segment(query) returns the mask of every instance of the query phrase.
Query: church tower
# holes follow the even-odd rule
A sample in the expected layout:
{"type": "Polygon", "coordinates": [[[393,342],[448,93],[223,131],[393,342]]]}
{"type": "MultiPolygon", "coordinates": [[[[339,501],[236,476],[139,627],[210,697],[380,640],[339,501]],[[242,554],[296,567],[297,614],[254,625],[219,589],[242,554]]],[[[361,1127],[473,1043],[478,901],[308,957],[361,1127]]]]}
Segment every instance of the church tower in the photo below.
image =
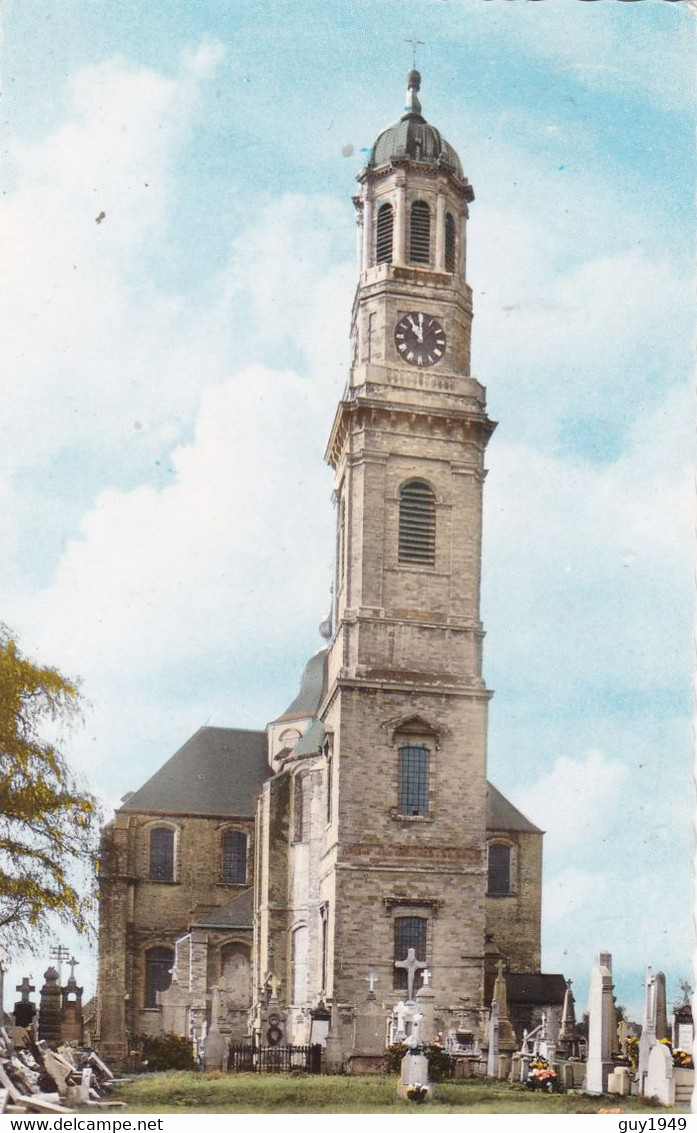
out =
{"type": "Polygon", "coordinates": [[[377,972],[380,999],[403,995],[405,972],[395,966],[411,946],[431,971],[437,1011],[476,1014],[483,1002],[486,876],[486,759],[488,691],[483,681],[480,594],[484,452],[494,426],[485,413],[485,390],[470,373],[472,298],[466,279],[466,224],[474,194],[455,151],[421,114],[419,72],[411,70],[403,117],[377,137],[355,198],[360,236],[359,280],[352,313],[353,364],[348,389],[337,410],[326,453],[333,472],[338,525],[334,631],[328,652],[327,690],[322,710],[328,805],[320,894],[326,922],[324,989],[335,1004],[361,998],[369,968],[377,972]]]}

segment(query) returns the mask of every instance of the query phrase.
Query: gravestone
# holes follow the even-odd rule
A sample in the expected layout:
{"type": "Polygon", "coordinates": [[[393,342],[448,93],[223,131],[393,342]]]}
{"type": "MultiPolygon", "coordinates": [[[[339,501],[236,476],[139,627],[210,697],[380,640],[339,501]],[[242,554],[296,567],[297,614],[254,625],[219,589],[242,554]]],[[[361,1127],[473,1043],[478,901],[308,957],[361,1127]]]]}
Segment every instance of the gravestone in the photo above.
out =
{"type": "Polygon", "coordinates": [[[385,1010],[378,1004],[374,990],[376,979],[372,972],[368,978],[369,990],[366,999],[356,1006],[351,1052],[348,1058],[348,1068],[351,1073],[384,1073],[386,1052],[386,1025],[387,1019],[385,1010]]]}
{"type": "Polygon", "coordinates": [[[409,1088],[418,1087],[423,1091],[423,1100],[430,1100],[431,1094],[431,1086],[428,1075],[428,1061],[424,1053],[420,1032],[421,1017],[418,1012],[413,1015],[411,1033],[406,1040],[407,1051],[402,1059],[400,1069],[400,1081],[398,1087],[398,1096],[409,1097],[409,1088]]]}
{"type": "Polygon", "coordinates": [[[674,1008],[672,1024],[672,1043],[674,1048],[685,1050],[691,1053],[693,1048],[694,1038],[694,1027],[692,1007],[690,1000],[692,989],[688,983],[684,982],[681,986],[683,993],[683,1001],[674,1008]]]}
{"type": "Polygon", "coordinates": [[[79,964],[73,955],[69,961],[70,975],[66,984],[61,990],[62,994],[62,1037],[64,1042],[82,1044],[84,1035],[84,1025],[82,1004],[83,988],[78,986],[74,973],[74,968],[79,964]]]}
{"type": "Polygon", "coordinates": [[[661,1105],[672,1106],[675,1102],[675,1088],[673,1059],[669,1047],[665,1044],[657,1042],[650,1050],[643,1097],[648,1098],[656,1098],[661,1105]]]}
{"type": "Polygon", "coordinates": [[[588,1049],[584,1089],[589,1093],[601,1094],[607,1091],[608,1077],[613,1068],[612,1061],[613,1046],[616,1042],[616,1025],[613,999],[612,968],[612,956],[606,952],[601,952],[591,974],[589,1004],[588,1049]]]}
{"type": "Polygon", "coordinates": [[[207,1029],[203,1045],[203,1062],[205,1070],[227,1070],[229,1036],[220,1032],[220,1018],[226,990],[224,980],[219,984],[211,986],[211,1021],[207,1029]]]}
{"type": "Polygon", "coordinates": [[[52,965],[44,974],[45,982],[40,992],[39,1024],[38,1029],[39,1039],[45,1041],[51,1046],[59,1046],[62,1036],[61,1029],[61,991],[58,972],[52,965]]]}
{"type": "Polygon", "coordinates": [[[491,1011],[489,1023],[488,1034],[487,1076],[498,1078],[499,1056],[499,1022],[498,1001],[494,999],[491,1005],[491,1011]]]}
{"type": "Polygon", "coordinates": [[[642,1024],[642,1031],[639,1044],[638,1077],[639,1087],[639,1093],[645,1097],[645,1088],[650,1052],[657,1043],[656,1032],[656,984],[651,967],[647,966],[646,970],[644,1014],[642,1024]]]}
{"type": "Polygon", "coordinates": [[[665,1039],[669,1038],[669,1034],[667,1018],[666,995],[666,978],[664,972],[660,971],[656,975],[656,1019],[655,1034],[657,1040],[665,1039]]]}
{"type": "Polygon", "coordinates": [[[21,999],[15,1003],[13,1014],[16,1027],[28,1028],[32,1026],[37,1009],[35,1004],[29,1000],[29,995],[36,990],[29,978],[24,977],[20,985],[16,985],[16,989],[21,995],[21,999]]]}
{"type": "Polygon", "coordinates": [[[517,1047],[516,1036],[511,1023],[508,1008],[506,980],[503,969],[503,962],[499,959],[497,969],[497,975],[494,983],[493,996],[498,1006],[498,1044],[500,1053],[511,1054],[517,1047]]]}

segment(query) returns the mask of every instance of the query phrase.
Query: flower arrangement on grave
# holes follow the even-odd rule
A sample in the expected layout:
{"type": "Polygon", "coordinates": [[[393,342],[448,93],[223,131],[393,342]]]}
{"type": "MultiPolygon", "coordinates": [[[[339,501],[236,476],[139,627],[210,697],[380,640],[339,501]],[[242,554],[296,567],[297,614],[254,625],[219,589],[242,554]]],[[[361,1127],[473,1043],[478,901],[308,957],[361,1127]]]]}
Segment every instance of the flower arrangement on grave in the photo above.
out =
{"type": "Polygon", "coordinates": [[[629,1061],[630,1067],[633,1070],[637,1070],[639,1061],[639,1038],[635,1036],[629,1036],[626,1041],[626,1055],[629,1061]]]}
{"type": "Polygon", "coordinates": [[[405,1093],[408,1099],[416,1104],[422,1104],[427,1100],[429,1092],[428,1086],[420,1084],[410,1084],[407,1085],[405,1093]]]}
{"type": "Polygon", "coordinates": [[[559,1088],[557,1073],[547,1060],[539,1057],[531,1061],[526,1082],[527,1087],[534,1090],[543,1090],[547,1092],[556,1092],[559,1088]]]}
{"type": "Polygon", "coordinates": [[[674,1066],[686,1069],[694,1069],[694,1064],[693,1058],[689,1051],[679,1048],[673,1048],[669,1039],[665,1038],[659,1040],[660,1043],[667,1046],[671,1053],[674,1066]]]}

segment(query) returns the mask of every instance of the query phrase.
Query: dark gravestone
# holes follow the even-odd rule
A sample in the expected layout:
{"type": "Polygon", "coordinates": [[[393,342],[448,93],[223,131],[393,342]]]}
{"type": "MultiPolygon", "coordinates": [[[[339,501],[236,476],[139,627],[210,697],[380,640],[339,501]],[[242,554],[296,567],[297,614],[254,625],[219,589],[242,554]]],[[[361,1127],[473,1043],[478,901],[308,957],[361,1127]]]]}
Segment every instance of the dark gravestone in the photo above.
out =
{"type": "Polygon", "coordinates": [[[39,1027],[39,1039],[44,1040],[51,1046],[56,1046],[60,1044],[62,1039],[61,998],[61,989],[59,985],[59,975],[55,968],[49,967],[44,974],[45,983],[40,992],[39,1027]]]}
{"type": "Polygon", "coordinates": [[[22,1027],[26,1028],[31,1027],[36,1013],[36,1005],[29,1000],[30,993],[35,991],[35,986],[31,984],[30,979],[25,976],[20,985],[16,985],[16,990],[21,993],[21,1000],[17,1001],[14,1006],[13,1014],[16,1027],[22,1027]]]}

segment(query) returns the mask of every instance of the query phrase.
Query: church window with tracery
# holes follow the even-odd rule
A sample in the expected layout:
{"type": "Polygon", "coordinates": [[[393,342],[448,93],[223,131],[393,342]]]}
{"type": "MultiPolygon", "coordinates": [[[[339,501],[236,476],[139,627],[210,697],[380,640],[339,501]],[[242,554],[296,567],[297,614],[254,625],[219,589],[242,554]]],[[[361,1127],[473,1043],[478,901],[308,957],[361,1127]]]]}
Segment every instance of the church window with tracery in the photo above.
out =
{"type": "Polygon", "coordinates": [[[174,881],[175,847],[175,831],[169,827],[156,827],[150,830],[149,847],[149,880],[161,882],[170,882],[174,881]]]}
{"type": "Polygon", "coordinates": [[[172,948],[161,946],[149,949],[146,955],[146,965],[145,1006],[149,1008],[154,1008],[158,1006],[157,999],[157,992],[166,990],[170,987],[175,956],[172,948]]]}
{"type": "Polygon", "coordinates": [[[424,744],[405,744],[399,748],[399,811],[402,815],[413,816],[427,816],[429,811],[429,748],[424,744]]]}
{"type": "Polygon", "coordinates": [[[402,485],[399,494],[399,546],[398,550],[400,563],[419,563],[427,565],[435,565],[435,535],[436,517],[435,496],[429,485],[424,480],[411,480],[402,485]]]}
{"type": "Polygon", "coordinates": [[[447,213],[445,219],[445,267],[447,272],[454,273],[456,269],[456,231],[454,218],[451,213],[447,213]]]}
{"type": "Polygon", "coordinates": [[[391,263],[393,251],[393,209],[391,204],[385,203],[378,208],[376,231],[376,263],[391,263]]]}
{"type": "MultiPolygon", "coordinates": [[[[397,917],[394,922],[394,962],[405,960],[409,949],[414,948],[416,960],[426,962],[427,924],[427,918],[418,916],[397,917]]],[[[394,967],[394,988],[406,989],[408,985],[407,969],[394,967]]]]}
{"type": "Polygon", "coordinates": [[[247,834],[241,831],[226,831],[222,838],[222,881],[227,884],[245,884],[247,880],[247,861],[248,839],[247,834]]]}
{"type": "Polygon", "coordinates": [[[430,259],[430,210],[426,201],[418,200],[413,202],[411,209],[410,242],[410,263],[428,264],[430,259]]]}

